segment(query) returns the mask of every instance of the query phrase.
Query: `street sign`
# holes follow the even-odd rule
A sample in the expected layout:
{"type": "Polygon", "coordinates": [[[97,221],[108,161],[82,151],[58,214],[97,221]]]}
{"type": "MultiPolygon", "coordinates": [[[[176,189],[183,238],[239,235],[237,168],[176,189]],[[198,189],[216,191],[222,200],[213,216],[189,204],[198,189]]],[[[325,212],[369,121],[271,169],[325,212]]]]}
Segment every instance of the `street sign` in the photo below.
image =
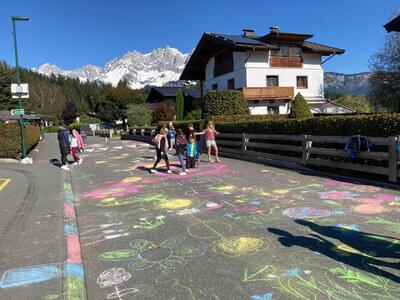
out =
{"type": "Polygon", "coordinates": [[[24,109],[14,109],[12,110],[11,111],[11,115],[24,115],[24,109]]]}
{"type": "Polygon", "coordinates": [[[29,87],[27,83],[23,83],[19,85],[15,83],[12,83],[11,86],[12,99],[13,98],[19,99],[19,95],[21,95],[21,98],[29,98],[29,87]]]}

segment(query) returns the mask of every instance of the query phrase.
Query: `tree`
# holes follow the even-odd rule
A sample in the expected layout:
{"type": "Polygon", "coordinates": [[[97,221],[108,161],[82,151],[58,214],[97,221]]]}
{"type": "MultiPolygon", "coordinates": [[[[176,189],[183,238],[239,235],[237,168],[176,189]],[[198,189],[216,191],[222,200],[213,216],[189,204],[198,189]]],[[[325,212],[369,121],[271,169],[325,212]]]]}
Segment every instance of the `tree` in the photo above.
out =
{"type": "Polygon", "coordinates": [[[152,116],[153,122],[158,123],[156,122],[163,121],[173,121],[175,118],[175,110],[171,108],[171,107],[164,104],[159,104],[153,109],[152,114],[152,116]]]}
{"type": "Polygon", "coordinates": [[[127,110],[128,122],[129,127],[138,126],[147,126],[151,125],[152,119],[152,111],[148,106],[147,104],[134,104],[129,106],[127,110]]]}
{"type": "Polygon", "coordinates": [[[295,97],[293,102],[289,116],[291,118],[312,118],[313,114],[311,113],[310,108],[307,102],[304,98],[299,92],[295,97]]]}
{"type": "Polygon", "coordinates": [[[15,73],[13,69],[4,61],[0,61],[0,110],[8,110],[13,109],[18,107],[18,99],[12,98],[11,95],[11,83],[16,81],[15,78],[15,73]]]}
{"type": "Polygon", "coordinates": [[[62,119],[68,124],[66,125],[73,123],[75,120],[77,116],[77,108],[75,103],[73,100],[69,100],[65,103],[65,107],[63,111],[62,112],[62,119]]]}
{"type": "Polygon", "coordinates": [[[368,96],[377,111],[396,112],[400,112],[400,34],[395,32],[387,34],[385,43],[381,49],[370,58],[370,68],[372,72],[370,79],[371,91],[368,96]]]}
{"type": "Polygon", "coordinates": [[[177,119],[178,121],[182,121],[184,118],[184,97],[181,89],[178,89],[177,95],[176,98],[176,109],[177,119]]]}
{"type": "Polygon", "coordinates": [[[359,113],[370,113],[371,111],[371,107],[369,102],[365,96],[361,95],[351,95],[347,94],[349,95],[344,95],[336,99],[336,103],[340,104],[347,107],[354,109],[359,113]]]}
{"type": "Polygon", "coordinates": [[[247,102],[242,92],[235,90],[215,90],[211,91],[208,91],[204,99],[204,104],[203,111],[205,116],[220,115],[233,115],[250,114],[247,102]]]}

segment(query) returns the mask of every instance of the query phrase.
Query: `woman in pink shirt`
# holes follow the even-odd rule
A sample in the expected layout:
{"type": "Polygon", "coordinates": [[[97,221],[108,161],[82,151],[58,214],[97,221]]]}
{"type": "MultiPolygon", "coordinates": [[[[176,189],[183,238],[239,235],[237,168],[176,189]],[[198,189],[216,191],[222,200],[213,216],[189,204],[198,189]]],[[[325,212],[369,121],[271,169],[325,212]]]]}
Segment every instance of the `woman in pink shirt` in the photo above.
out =
{"type": "Polygon", "coordinates": [[[201,134],[205,134],[206,142],[208,150],[208,158],[209,162],[214,162],[211,158],[211,147],[213,147],[215,152],[216,161],[220,163],[220,159],[218,157],[218,148],[215,141],[215,134],[220,134],[215,129],[212,121],[209,121],[206,129],[203,131],[199,133],[196,133],[196,135],[201,134]]]}

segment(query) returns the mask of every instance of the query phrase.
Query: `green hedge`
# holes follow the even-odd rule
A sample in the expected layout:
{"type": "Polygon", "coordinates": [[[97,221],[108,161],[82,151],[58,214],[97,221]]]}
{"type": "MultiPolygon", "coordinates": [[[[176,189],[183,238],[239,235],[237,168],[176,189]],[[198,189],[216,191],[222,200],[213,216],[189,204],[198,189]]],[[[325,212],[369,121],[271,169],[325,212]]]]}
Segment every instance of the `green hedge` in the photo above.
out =
{"type": "Polygon", "coordinates": [[[56,125],[58,126],[53,126],[45,127],[44,126],[43,131],[47,133],[52,133],[57,132],[60,126],[56,125]]]}
{"type": "Polygon", "coordinates": [[[261,115],[253,115],[240,114],[236,115],[219,115],[209,116],[206,121],[213,121],[214,123],[227,122],[234,122],[253,121],[261,121],[273,119],[287,119],[288,115],[279,114],[261,115]]]}
{"type": "Polygon", "coordinates": [[[313,118],[301,119],[271,119],[263,121],[237,122],[216,122],[216,129],[223,133],[244,133],[275,134],[299,135],[303,134],[327,136],[349,136],[357,134],[362,134],[368,136],[384,137],[389,136],[395,136],[400,135],[400,114],[373,114],[375,115],[345,116],[334,116],[313,118]]]}
{"type": "Polygon", "coordinates": [[[250,114],[247,102],[242,92],[237,90],[211,90],[213,91],[208,91],[204,98],[203,112],[204,116],[219,115],[225,115],[250,114]]]}
{"type": "MultiPolygon", "coordinates": [[[[22,157],[21,129],[19,123],[12,123],[8,124],[0,124],[0,158],[8,158],[21,159],[22,157]]],[[[37,126],[29,125],[25,125],[25,140],[27,153],[39,142],[40,136],[40,128],[37,126]]]]}

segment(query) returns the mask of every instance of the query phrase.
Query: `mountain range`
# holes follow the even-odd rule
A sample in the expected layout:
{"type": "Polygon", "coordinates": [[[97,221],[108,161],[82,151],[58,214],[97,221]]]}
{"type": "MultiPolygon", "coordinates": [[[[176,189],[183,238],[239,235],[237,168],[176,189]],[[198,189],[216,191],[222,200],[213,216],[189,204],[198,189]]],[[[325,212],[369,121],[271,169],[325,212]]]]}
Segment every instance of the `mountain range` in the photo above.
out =
{"type": "MultiPolygon", "coordinates": [[[[102,68],[97,66],[89,65],[73,70],[63,70],[49,63],[45,63],[37,69],[33,68],[32,70],[44,75],[49,76],[53,74],[57,76],[60,75],[72,78],[78,78],[81,82],[92,81],[96,81],[104,83],[110,83],[115,87],[121,79],[127,80],[130,87],[136,89],[142,88],[148,86],[169,86],[179,84],[179,77],[190,57],[192,52],[185,54],[174,48],[168,46],[165,48],[156,49],[149,53],[143,54],[136,51],[129,52],[122,57],[114,59],[109,62],[102,68]]],[[[368,82],[371,73],[350,74],[350,75],[328,72],[324,74],[324,80],[325,90],[332,92],[346,94],[367,94],[370,88],[368,82]]]]}

